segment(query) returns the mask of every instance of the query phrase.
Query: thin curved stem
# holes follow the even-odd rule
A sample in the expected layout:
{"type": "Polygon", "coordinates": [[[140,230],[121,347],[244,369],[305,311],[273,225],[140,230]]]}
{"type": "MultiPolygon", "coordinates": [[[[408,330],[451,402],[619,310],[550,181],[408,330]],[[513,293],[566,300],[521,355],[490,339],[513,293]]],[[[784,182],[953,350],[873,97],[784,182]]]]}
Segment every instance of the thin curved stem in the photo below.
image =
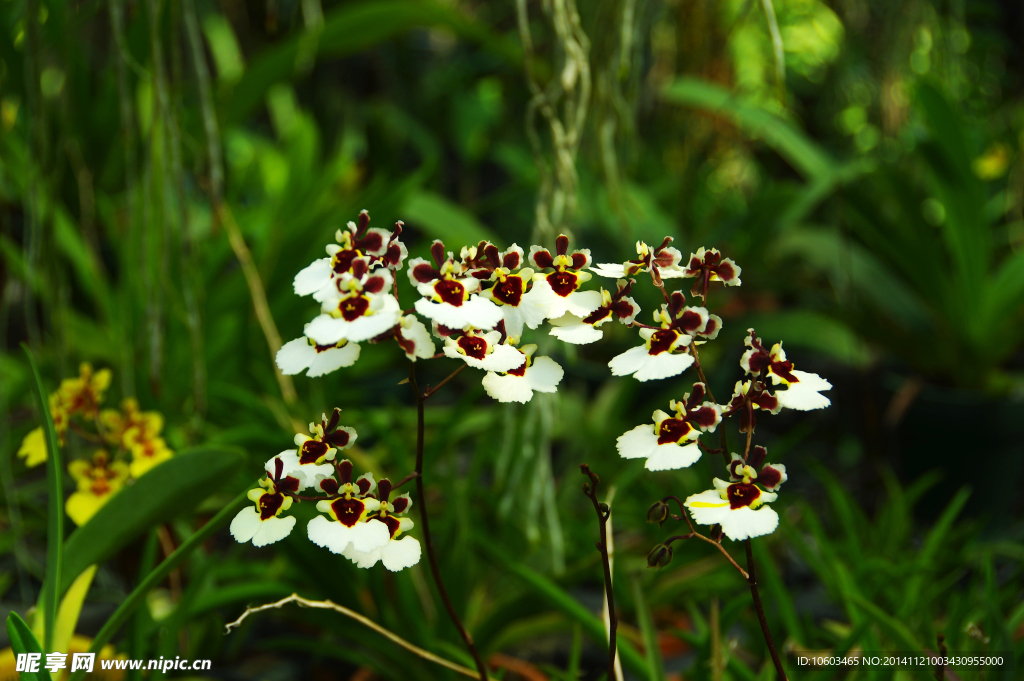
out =
{"type": "Polygon", "coordinates": [[[440,657],[414,645],[373,621],[356,612],[327,600],[323,601],[308,600],[294,593],[292,595],[275,602],[259,606],[247,608],[238,619],[225,625],[225,633],[230,633],[232,629],[237,627],[251,614],[271,609],[278,609],[289,603],[296,603],[303,607],[332,610],[348,617],[379,633],[400,646],[422,658],[471,678],[476,678],[477,674],[473,670],[440,657]]]}
{"type": "Polygon", "coordinates": [[[733,567],[749,582],[750,578],[748,572],[741,567],[722,545],[721,543],[696,531],[688,515],[682,507],[682,503],[674,495],[669,497],[665,497],[664,501],[670,498],[676,500],[680,505],[682,516],[691,531],[688,535],[680,535],[672,537],[664,543],[668,544],[678,539],[697,538],[717,548],[733,567]]]}
{"type": "Polygon", "coordinates": [[[486,667],[476,648],[474,641],[462,623],[451,601],[441,577],[434,550],[429,527],[429,521],[423,481],[423,465],[425,434],[425,416],[424,407],[426,399],[462,371],[466,365],[462,365],[435,387],[425,392],[420,391],[415,372],[415,364],[410,363],[409,381],[415,393],[417,410],[417,427],[415,479],[425,549],[433,578],[449,616],[459,633],[475,662],[481,681],[487,681],[488,677],[486,667]]]}
{"type": "Polygon", "coordinates": [[[751,539],[745,540],[745,546],[749,576],[747,580],[750,588],[755,607],[765,640],[774,663],[778,677],[782,681],[788,681],[780,658],[773,642],[759,594],[755,573],[755,568],[751,543],[751,539]]]}
{"type": "Polygon", "coordinates": [[[616,669],[617,645],[616,641],[617,619],[614,602],[611,568],[608,549],[607,525],[606,521],[610,510],[607,505],[603,505],[597,500],[596,490],[599,483],[599,477],[592,472],[587,464],[580,464],[580,471],[590,479],[590,483],[584,483],[584,493],[591,501],[599,521],[600,533],[600,541],[595,545],[601,554],[609,616],[608,635],[608,664],[607,679],[616,679],[616,669]]]}
{"type": "Polygon", "coordinates": [[[464,370],[468,365],[463,363],[456,369],[435,386],[431,387],[429,385],[421,395],[415,385],[415,379],[411,377],[410,380],[413,384],[418,396],[418,400],[422,402],[429,398],[464,370]]]}
{"type": "MultiPolygon", "coordinates": [[[[701,365],[698,352],[695,343],[691,342],[689,349],[694,358],[694,362],[699,378],[704,385],[708,396],[713,403],[718,403],[712,392],[701,365]]],[[[724,463],[728,465],[731,459],[728,451],[727,438],[725,431],[724,423],[719,423],[719,428],[722,454],[724,463]]]]}

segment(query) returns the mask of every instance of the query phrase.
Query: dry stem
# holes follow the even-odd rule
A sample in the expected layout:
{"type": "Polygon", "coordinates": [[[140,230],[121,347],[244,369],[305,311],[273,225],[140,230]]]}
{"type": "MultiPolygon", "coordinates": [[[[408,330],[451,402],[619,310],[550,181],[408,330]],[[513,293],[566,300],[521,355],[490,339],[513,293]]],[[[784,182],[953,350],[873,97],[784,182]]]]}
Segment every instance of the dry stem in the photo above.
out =
{"type": "Polygon", "coordinates": [[[249,607],[234,621],[225,625],[225,634],[230,633],[232,629],[237,627],[251,614],[271,609],[278,609],[289,603],[295,603],[304,607],[332,610],[355,620],[382,635],[405,649],[422,658],[471,678],[479,678],[477,672],[458,664],[433,654],[409,642],[373,621],[358,613],[328,600],[318,601],[308,600],[294,593],[292,595],[275,602],[259,606],[249,607]]]}

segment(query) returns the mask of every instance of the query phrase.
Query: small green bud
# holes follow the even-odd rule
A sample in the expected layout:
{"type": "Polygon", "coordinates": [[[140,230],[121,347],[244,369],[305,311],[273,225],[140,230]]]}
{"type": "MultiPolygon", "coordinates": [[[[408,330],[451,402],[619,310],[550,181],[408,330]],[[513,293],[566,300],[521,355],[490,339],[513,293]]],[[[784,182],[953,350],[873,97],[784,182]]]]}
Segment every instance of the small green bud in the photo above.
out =
{"type": "Polygon", "coordinates": [[[649,568],[659,568],[667,566],[671,562],[673,551],[670,545],[664,544],[658,544],[652,549],[648,555],[648,564],[649,568]]]}
{"type": "Polygon", "coordinates": [[[647,522],[652,524],[656,523],[660,525],[666,521],[669,515],[670,509],[667,503],[660,500],[651,505],[647,513],[647,522]]]}

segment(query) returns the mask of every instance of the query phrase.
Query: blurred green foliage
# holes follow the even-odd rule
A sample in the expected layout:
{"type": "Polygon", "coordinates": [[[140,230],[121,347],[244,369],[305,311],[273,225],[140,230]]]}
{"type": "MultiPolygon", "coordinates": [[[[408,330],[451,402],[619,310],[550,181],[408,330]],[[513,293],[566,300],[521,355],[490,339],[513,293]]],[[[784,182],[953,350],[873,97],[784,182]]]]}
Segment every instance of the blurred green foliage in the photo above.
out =
{"type": "MultiPolygon", "coordinates": [[[[789,650],[934,650],[939,632],[956,652],[1009,651],[1024,665],[1020,501],[968,514],[969,503],[1013,496],[1011,458],[1010,429],[970,427],[996,408],[1021,414],[1024,320],[1023,12],[1013,1],[733,0],[724,3],[641,0],[580,0],[579,34],[557,28],[549,3],[426,1],[6,0],[0,7],[0,337],[0,474],[5,502],[0,515],[0,600],[20,613],[36,602],[47,571],[47,482],[13,457],[22,436],[38,423],[20,341],[30,344],[50,389],[84,359],[116,370],[114,393],[167,413],[167,437],[180,469],[145,512],[112,511],[66,539],[65,564],[71,572],[103,557],[79,630],[94,636],[119,606],[113,641],[130,656],[211,658],[219,675],[240,678],[351,678],[363,667],[382,678],[450,678],[382,638],[332,613],[290,610],[255,616],[227,638],[220,631],[247,606],[296,593],[349,606],[426,649],[470,665],[421,565],[397,575],[361,570],[295,536],[263,552],[233,544],[224,532],[196,530],[254,478],[300,424],[337,405],[360,434],[356,465],[378,474],[412,470],[415,420],[402,369],[388,349],[367,346],[357,366],[325,378],[278,383],[252,290],[228,233],[237,224],[280,335],[294,338],[314,309],[291,294],[291,278],[363,207],[381,224],[403,219],[414,256],[441,237],[451,249],[486,237],[500,244],[546,243],[565,228],[604,262],[632,256],[633,242],[673,235],[680,250],[716,245],[742,265],[744,286],[711,302],[726,320],[721,342],[702,354],[719,397],[732,388],[743,330],[752,324],[835,384],[833,409],[802,422],[763,423],[758,435],[790,470],[780,531],[756,545],[763,595],[777,643],[789,650]],[[965,427],[917,459],[890,443],[925,439],[900,418],[930,399],[905,388],[920,384],[969,398],[955,416],[965,427]],[[222,448],[244,452],[242,468],[202,460],[222,448]],[[179,583],[154,569],[178,545],[179,583]],[[938,512],[913,511],[929,489],[942,491],[938,512]],[[571,40],[586,50],[585,70],[566,56],[571,40]],[[558,141],[559,125],[579,139],[558,141]]],[[[527,660],[550,679],[599,678],[603,640],[596,532],[575,466],[586,460],[614,491],[616,600],[622,611],[623,664],[637,678],[772,679],[745,583],[703,545],[679,545],[670,568],[648,571],[646,551],[665,534],[642,522],[651,500],[699,490],[718,469],[709,460],[670,475],[652,475],[614,456],[614,439],[686,388],[610,379],[605,364],[631,337],[613,329],[608,344],[560,358],[568,372],[560,392],[518,408],[491,403],[465,374],[428,411],[427,482],[441,564],[457,607],[483,651],[527,660]]],[[[910,679],[920,673],[860,668],[846,679],[910,679]]],[[[957,669],[960,678],[1011,679],[1014,671],[957,669]]],[[[89,444],[71,437],[67,456],[87,455],[89,444]]],[[[437,382],[447,370],[429,367],[424,380],[437,382]]]]}

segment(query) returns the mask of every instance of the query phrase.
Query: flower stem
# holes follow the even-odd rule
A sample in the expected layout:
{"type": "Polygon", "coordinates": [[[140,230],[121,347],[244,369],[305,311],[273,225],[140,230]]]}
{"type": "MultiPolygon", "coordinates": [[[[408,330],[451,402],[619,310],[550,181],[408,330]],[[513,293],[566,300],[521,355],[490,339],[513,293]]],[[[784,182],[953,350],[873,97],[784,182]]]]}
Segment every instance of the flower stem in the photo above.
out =
{"type": "MultiPolygon", "coordinates": [[[[689,346],[690,351],[694,357],[696,369],[699,377],[704,386],[708,396],[712,402],[717,403],[702,368],[695,343],[691,342],[689,346]]],[[[731,459],[728,449],[727,440],[724,423],[719,423],[719,428],[721,444],[721,450],[724,463],[728,465],[731,459]]]]}
{"type": "Polygon", "coordinates": [[[289,603],[295,603],[303,607],[332,610],[348,617],[364,625],[382,635],[405,649],[422,658],[466,676],[475,677],[474,671],[447,660],[416,646],[362,615],[343,606],[338,605],[329,600],[323,601],[310,600],[294,594],[275,602],[259,606],[248,607],[237,619],[225,626],[226,633],[239,626],[250,615],[270,609],[280,608],[289,603]]]}
{"type": "Polygon", "coordinates": [[[611,512],[606,505],[603,511],[596,492],[599,481],[598,476],[592,472],[587,464],[580,464],[581,472],[590,479],[590,483],[584,483],[584,493],[592,502],[599,521],[600,533],[600,541],[596,545],[602,557],[605,585],[605,592],[607,597],[609,621],[608,632],[608,664],[607,679],[616,679],[615,662],[617,655],[616,633],[617,629],[617,618],[614,601],[611,568],[607,548],[608,544],[607,533],[607,514],[611,512]]]}
{"type": "Polygon", "coordinates": [[[788,681],[786,674],[772,638],[764,612],[757,585],[755,573],[755,568],[752,550],[751,539],[746,539],[745,544],[747,563],[748,581],[755,607],[766,643],[774,663],[778,677],[782,681],[788,681]]]}
{"type": "Polygon", "coordinates": [[[425,434],[424,404],[427,398],[460,372],[464,365],[451,374],[439,384],[425,393],[420,391],[415,373],[415,364],[410,364],[409,381],[415,393],[417,410],[417,427],[415,481],[425,548],[434,582],[449,615],[475,662],[481,681],[487,681],[488,677],[485,665],[478,652],[471,636],[462,623],[450,599],[440,574],[430,533],[423,479],[424,438],[425,434]]]}
{"type": "Polygon", "coordinates": [[[729,562],[742,576],[745,580],[750,581],[750,575],[732,557],[720,542],[699,533],[695,529],[680,499],[673,494],[662,499],[663,502],[673,499],[679,504],[681,516],[671,516],[675,519],[680,519],[685,520],[690,530],[689,535],[680,535],[674,536],[666,540],[665,544],[670,545],[673,541],[684,539],[697,538],[717,548],[729,562]]]}
{"type": "MultiPolygon", "coordinates": [[[[424,401],[453,379],[469,365],[463,363],[456,369],[435,386],[431,387],[429,385],[419,398],[421,402],[424,401]]],[[[415,387],[415,378],[410,379],[419,396],[418,388],[415,387]]]]}

